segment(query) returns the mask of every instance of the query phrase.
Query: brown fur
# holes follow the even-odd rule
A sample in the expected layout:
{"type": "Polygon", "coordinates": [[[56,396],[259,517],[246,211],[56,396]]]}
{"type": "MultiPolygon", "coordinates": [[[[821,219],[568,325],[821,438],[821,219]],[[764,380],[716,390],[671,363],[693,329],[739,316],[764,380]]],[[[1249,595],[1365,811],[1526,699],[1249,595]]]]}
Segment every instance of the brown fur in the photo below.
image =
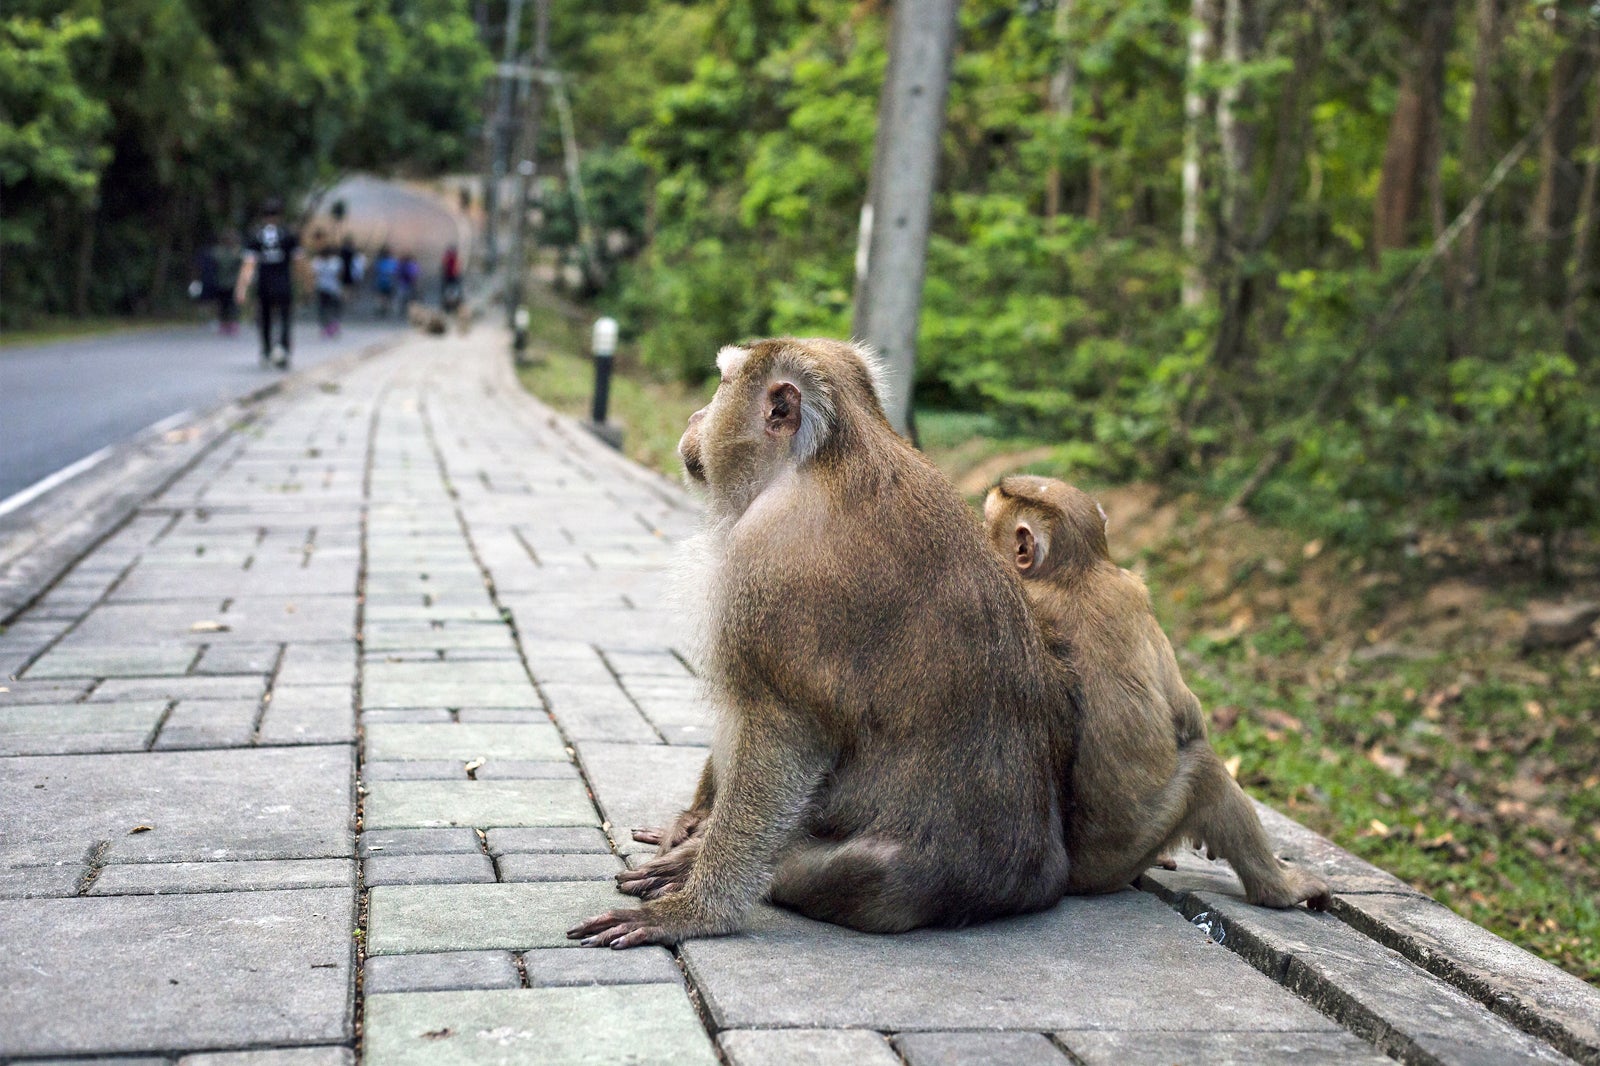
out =
{"type": "Polygon", "coordinates": [[[618,879],[624,889],[647,898],[642,908],[599,915],[568,933],[588,944],[623,947],[733,931],[762,896],[816,918],[874,932],[959,924],[1052,906],[1068,884],[1059,788],[1070,735],[1057,727],[1068,678],[1041,642],[1020,584],[991,554],[973,517],[944,476],[894,432],[881,410],[867,362],[858,349],[836,341],[780,339],[723,351],[724,377],[710,405],[692,418],[680,446],[687,470],[709,490],[708,633],[701,664],[717,713],[712,752],[693,806],[670,828],[640,835],[663,846],[661,855],[618,879]]]}
{"type": "Polygon", "coordinates": [[[993,549],[1017,568],[1048,642],[1075,674],[1079,726],[1067,826],[1071,892],[1099,892],[1121,888],[1187,836],[1235,866],[1251,902],[1280,908],[1304,901],[1320,910],[1330,901],[1327,886],[1312,873],[1282,864],[1273,854],[1253,806],[1210,747],[1199,702],[1183,682],[1173,650],[1153,614],[1147,589],[1137,576],[1116,566],[1109,556],[1103,512],[1091,497],[1058,480],[1021,476],[1004,478],[985,500],[985,522],[993,549]]]}

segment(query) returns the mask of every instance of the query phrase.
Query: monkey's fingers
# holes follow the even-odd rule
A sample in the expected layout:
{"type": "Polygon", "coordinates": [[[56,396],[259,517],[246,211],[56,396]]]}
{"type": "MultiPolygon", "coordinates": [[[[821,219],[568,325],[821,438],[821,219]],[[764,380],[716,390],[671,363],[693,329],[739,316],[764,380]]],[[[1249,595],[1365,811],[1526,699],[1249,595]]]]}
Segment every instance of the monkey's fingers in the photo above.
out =
{"type": "Polygon", "coordinates": [[[636,828],[632,830],[632,837],[635,842],[654,845],[659,845],[662,839],[662,833],[660,829],[636,828]]]}
{"type": "Polygon", "coordinates": [[[619,910],[601,914],[569,930],[566,935],[570,939],[580,939],[581,947],[611,947],[620,949],[648,943],[672,943],[676,938],[664,928],[650,924],[647,912],[643,910],[619,910]]]}

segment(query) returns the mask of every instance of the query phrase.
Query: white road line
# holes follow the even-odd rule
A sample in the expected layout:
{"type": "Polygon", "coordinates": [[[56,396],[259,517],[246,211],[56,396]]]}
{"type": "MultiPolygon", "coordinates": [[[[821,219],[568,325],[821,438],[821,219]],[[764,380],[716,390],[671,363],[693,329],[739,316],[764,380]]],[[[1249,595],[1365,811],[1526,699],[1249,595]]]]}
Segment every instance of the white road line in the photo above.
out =
{"type": "Polygon", "coordinates": [[[109,445],[63,468],[0,502],[0,517],[23,506],[59,485],[99,464],[111,454],[115,446],[109,445]]]}
{"type": "MultiPolygon", "coordinates": [[[[22,507],[45,493],[96,466],[111,454],[116,445],[108,445],[46,477],[0,502],[0,517],[22,507]]],[[[161,433],[174,428],[192,416],[191,409],[185,409],[153,423],[133,436],[161,433]]]]}

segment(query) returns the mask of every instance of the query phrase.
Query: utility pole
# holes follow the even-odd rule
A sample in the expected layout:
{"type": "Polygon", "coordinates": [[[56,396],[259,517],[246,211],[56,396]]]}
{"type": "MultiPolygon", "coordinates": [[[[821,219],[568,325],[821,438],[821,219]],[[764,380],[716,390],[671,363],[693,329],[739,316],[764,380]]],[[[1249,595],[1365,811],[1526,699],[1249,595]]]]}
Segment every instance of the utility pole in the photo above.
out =
{"type": "Polygon", "coordinates": [[[512,99],[516,75],[514,62],[519,35],[523,0],[509,0],[505,31],[504,58],[498,74],[498,97],[495,113],[488,137],[488,165],[486,171],[483,201],[485,212],[485,269],[492,271],[498,266],[497,217],[499,206],[499,187],[505,172],[508,134],[510,130],[512,99]]]}
{"type": "Polygon", "coordinates": [[[524,122],[520,140],[522,148],[517,166],[518,177],[510,268],[507,273],[505,298],[508,323],[512,323],[518,309],[523,302],[527,269],[527,217],[530,188],[538,169],[538,143],[541,135],[544,106],[544,80],[548,65],[549,0],[535,0],[535,18],[532,66],[528,81],[528,96],[524,103],[524,122]]]}
{"type": "Polygon", "coordinates": [[[932,203],[952,57],[956,37],[959,0],[895,0],[892,12],[889,65],[881,95],[869,196],[862,215],[862,248],[858,250],[853,334],[876,348],[887,369],[885,410],[897,432],[913,435],[912,392],[915,376],[916,341],[932,203]]]}

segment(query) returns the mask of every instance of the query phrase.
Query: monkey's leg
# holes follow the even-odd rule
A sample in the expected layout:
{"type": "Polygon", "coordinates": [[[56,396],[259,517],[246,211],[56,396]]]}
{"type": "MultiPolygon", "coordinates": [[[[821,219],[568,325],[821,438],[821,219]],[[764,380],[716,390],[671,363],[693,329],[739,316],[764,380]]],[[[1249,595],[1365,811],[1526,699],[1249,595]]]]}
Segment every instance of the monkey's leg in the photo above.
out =
{"type": "Polygon", "coordinates": [[[1212,751],[1205,749],[1210,758],[1205,765],[1194,808],[1184,830],[1202,841],[1210,854],[1227,860],[1241,879],[1249,903],[1284,909],[1304,901],[1313,910],[1325,910],[1332,900],[1329,888],[1321,878],[1306,870],[1285,864],[1275,856],[1251,801],[1212,751]]]}
{"type": "Polygon", "coordinates": [[[864,836],[837,843],[804,839],[781,852],[770,892],[771,900],[814,919],[869,932],[885,933],[902,932],[928,923],[931,912],[926,887],[933,879],[914,877],[905,858],[903,846],[883,836],[864,836]]]}

